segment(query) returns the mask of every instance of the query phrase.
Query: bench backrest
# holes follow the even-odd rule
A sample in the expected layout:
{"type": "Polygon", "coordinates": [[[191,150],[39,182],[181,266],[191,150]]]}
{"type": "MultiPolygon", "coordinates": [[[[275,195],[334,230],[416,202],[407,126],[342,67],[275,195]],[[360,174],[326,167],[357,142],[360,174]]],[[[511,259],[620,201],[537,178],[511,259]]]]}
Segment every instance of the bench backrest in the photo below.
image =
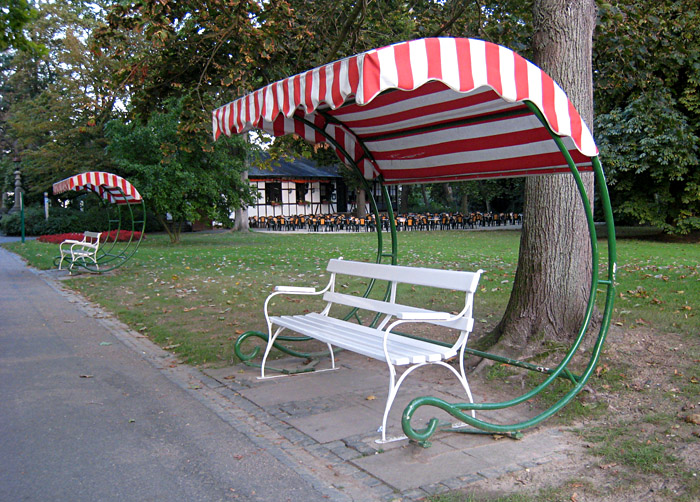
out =
{"type": "Polygon", "coordinates": [[[88,240],[93,241],[93,243],[98,243],[99,245],[101,234],[101,232],[97,232],[85,231],[83,234],[87,241],[88,240]]]}
{"type": "Polygon", "coordinates": [[[327,270],[332,273],[344,274],[392,282],[403,283],[448,289],[475,293],[481,272],[471,272],[423,268],[360,262],[338,259],[330,259],[327,270]]]}

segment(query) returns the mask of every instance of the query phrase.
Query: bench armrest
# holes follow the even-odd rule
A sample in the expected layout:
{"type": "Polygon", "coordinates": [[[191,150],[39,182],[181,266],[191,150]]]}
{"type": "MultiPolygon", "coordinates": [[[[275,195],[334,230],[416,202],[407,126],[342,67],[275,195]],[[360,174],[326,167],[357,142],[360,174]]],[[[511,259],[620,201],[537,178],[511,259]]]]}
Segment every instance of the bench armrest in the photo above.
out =
{"type": "Polygon", "coordinates": [[[426,321],[446,321],[451,319],[455,317],[447,313],[437,312],[402,312],[398,313],[396,317],[401,320],[426,321]]]}
{"type": "Polygon", "coordinates": [[[316,293],[316,289],[312,287],[287,286],[276,286],[274,289],[275,292],[292,293],[310,293],[308,294],[316,293]]]}

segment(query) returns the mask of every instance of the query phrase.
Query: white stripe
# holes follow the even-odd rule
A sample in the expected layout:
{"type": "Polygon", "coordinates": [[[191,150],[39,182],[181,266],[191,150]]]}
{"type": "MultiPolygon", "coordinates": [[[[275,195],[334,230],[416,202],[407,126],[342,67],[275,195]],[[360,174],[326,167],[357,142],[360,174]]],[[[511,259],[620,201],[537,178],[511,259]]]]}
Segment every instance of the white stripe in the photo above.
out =
{"type": "Polygon", "coordinates": [[[271,123],[273,117],[273,110],[275,105],[274,100],[273,90],[272,88],[274,84],[272,84],[265,87],[264,97],[265,109],[264,119],[271,123]]]}
{"type": "MultiPolygon", "coordinates": [[[[442,104],[461,99],[468,96],[475,96],[489,91],[490,89],[483,88],[469,93],[460,93],[447,88],[446,90],[403,100],[399,102],[375,108],[370,110],[363,108],[355,108],[356,112],[348,111],[351,109],[341,110],[334,114],[339,119],[344,122],[348,122],[361,121],[381,117],[390,117],[395,114],[416,108],[442,104]]],[[[499,105],[498,101],[495,99],[477,106],[482,107],[491,103],[494,105],[499,105]]],[[[471,107],[466,110],[471,111],[471,107]]]]}
{"type": "Polygon", "coordinates": [[[334,69],[332,64],[326,66],[325,73],[325,83],[326,87],[325,102],[329,104],[334,109],[336,105],[333,102],[333,97],[332,93],[334,69]]]}
{"type": "Polygon", "coordinates": [[[468,113],[463,109],[450,110],[445,112],[409,118],[409,119],[388,124],[365,127],[353,127],[353,131],[357,134],[362,136],[371,135],[424,124],[438,122],[455,119],[467,118],[487,112],[495,112],[505,110],[520,105],[508,103],[499,99],[497,107],[492,103],[486,103],[468,108],[468,113]]]}
{"type": "Polygon", "coordinates": [[[539,109],[542,110],[543,101],[542,92],[542,71],[536,66],[527,60],[528,97],[529,100],[536,104],[539,109]]]}
{"type": "Polygon", "coordinates": [[[470,40],[470,50],[471,60],[472,76],[475,89],[487,85],[486,59],[485,50],[485,42],[478,40],[470,40]]]}
{"type": "Polygon", "coordinates": [[[379,88],[379,93],[387,89],[396,87],[398,84],[398,75],[393,46],[392,46],[376,51],[378,58],[380,71],[379,88]]]}
{"type": "Polygon", "coordinates": [[[454,165],[484,162],[506,159],[523,158],[560,151],[551,139],[547,140],[504,148],[497,148],[470,152],[466,156],[464,152],[460,152],[415,159],[399,159],[376,161],[381,170],[397,170],[401,171],[415,169],[426,169],[454,165]]]}
{"type": "Polygon", "coordinates": [[[457,55],[456,43],[454,39],[450,38],[440,38],[441,65],[442,81],[453,89],[458,90],[460,89],[460,67],[457,55]]]}
{"type": "Polygon", "coordinates": [[[315,110],[322,98],[319,96],[320,88],[320,69],[316,69],[311,73],[312,77],[311,102],[306,104],[309,105],[315,110]]]}
{"type": "Polygon", "coordinates": [[[222,111],[220,115],[223,121],[222,126],[223,131],[227,136],[231,136],[232,132],[229,127],[231,110],[232,106],[228,104],[222,111]]]}
{"type": "Polygon", "coordinates": [[[340,76],[340,92],[342,97],[344,101],[349,94],[351,93],[351,89],[349,79],[349,65],[350,63],[348,59],[341,61],[341,65],[339,74],[340,76]]]}
{"type": "MultiPolygon", "coordinates": [[[[218,123],[217,119],[218,111],[216,109],[212,115],[212,128],[213,136],[214,140],[216,140],[218,129],[218,123]]],[[[54,193],[56,193],[55,191],[54,189],[54,193]]]]}
{"type": "Polygon", "coordinates": [[[571,134],[571,120],[568,107],[569,101],[564,91],[555,83],[554,89],[555,91],[554,98],[555,96],[555,112],[557,117],[558,129],[556,132],[561,135],[570,136],[571,134]]]}
{"type": "Polygon", "coordinates": [[[515,76],[514,53],[511,51],[503,47],[499,47],[499,55],[501,84],[503,92],[502,97],[513,103],[517,97],[517,92],[515,82],[515,76]]]}
{"type": "Polygon", "coordinates": [[[382,152],[399,151],[405,148],[417,148],[454,141],[481,138],[488,138],[495,135],[510,134],[540,129],[541,125],[538,119],[531,115],[513,118],[507,121],[499,121],[491,123],[432,131],[428,134],[423,134],[383,141],[371,141],[366,143],[370,150],[374,152],[382,152]]]}
{"type": "Polygon", "coordinates": [[[417,40],[409,43],[409,50],[410,64],[413,80],[413,88],[416,88],[420,86],[428,80],[428,66],[425,40],[417,40]]]}

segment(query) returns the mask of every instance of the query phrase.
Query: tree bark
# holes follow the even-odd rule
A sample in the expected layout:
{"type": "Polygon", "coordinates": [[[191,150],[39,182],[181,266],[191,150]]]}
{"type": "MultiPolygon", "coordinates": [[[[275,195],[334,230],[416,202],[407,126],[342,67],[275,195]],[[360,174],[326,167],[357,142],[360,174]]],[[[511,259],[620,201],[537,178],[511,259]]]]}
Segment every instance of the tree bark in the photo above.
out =
{"type": "MultiPolygon", "coordinates": [[[[490,337],[501,351],[512,355],[535,354],[544,342],[551,341],[569,342],[575,337],[582,323],[590,291],[591,273],[591,251],[584,209],[572,176],[564,175],[527,177],[525,184],[524,217],[517,270],[512,293],[503,318],[490,337]]],[[[593,105],[592,68],[592,38],[596,17],[595,0],[535,0],[533,5],[534,21],[533,50],[534,62],[559,83],[588,125],[592,127],[593,105]]],[[[582,175],[590,201],[593,199],[593,174],[582,175]]]]}
{"type": "MultiPolygon", "coordinates": [[[[245,232],[249,231],[249,222],[247,212],[247,207],[238,207],[235,211],[235,218],[233,230],[235,232],[245,232]]],[[[248,176],[250,164],[250,156],[248,152],[246,152],[245,163],[245,169],[241,174],[241,178],[244,184],[249,184],[248,176]]],[[[248,147],[250,143],[250,133],[246,132],[245,135],[245,142],[248,147]]]]}
{"type": "Polygon", "coordinates": [[[356,194],[357,208],[356,206],[357,217],[362,218],[367,216],[366,199],[366,193],[364,189],[358,187],[356,194]]]}
{"type": "Polygon", "coordinates": [[[401,188],[400,201],[398,209],[399,214],[406,214],[408,211],[408,207],[409,197],[411,193],[413,185],[402,185],[401,188]]]}

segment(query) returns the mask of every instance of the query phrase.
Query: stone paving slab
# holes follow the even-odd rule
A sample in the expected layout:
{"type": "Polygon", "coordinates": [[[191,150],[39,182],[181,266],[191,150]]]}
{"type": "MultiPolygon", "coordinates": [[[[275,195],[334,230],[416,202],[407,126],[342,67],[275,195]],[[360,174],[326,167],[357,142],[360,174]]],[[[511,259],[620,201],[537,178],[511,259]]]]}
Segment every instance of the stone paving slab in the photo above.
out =
{"type": "MultiPolygon", "coordinates": [[[[381,421],[388,389],[388,372],[385,365],[354,354],[344,353],[339,369],[264,380],[258,380],[259,369],[243,366],[205,371],[210,378],[239,395],[249,403],[259,420],[263,420],[280,434],[281,438],[290,442],[289,451],[298,454],[302,450],[323,462],[339,477],[338,485],[342,486],[342,479],[350,479],[367,487],[367,500],[417,500],[427,496],[465,487],[480,480],[491,479],[562,458],[567,439],[558,429],[544,428],[526,431],[523,440],[497,439],[490,435],[440,431],[431,438],[432,446],[427,449],[405,439],[379,445],[376,440],[381,437],[377,429],[381,421]]],[[[467,401],[464,391],[454,378],[439,378],[439,385],[424,374],[422,379],[417,371],[404,382],[389,416],[387,437],[402,435],[400,420],[404,408],[413,397],[432,394],[449,402],[467,401]]],[[[417,410],[413,422],[417,427],[436,416],[447,430],[455,419],[439,409],[424,407],[417,410]]],[[[488,419],[498,423],[517,423],[528,415],[528,410],[520,408],[488,412],[488,419]]],[[[274,361],[275,366],[295,367],[299,360],[274,361]]],[[[484,400],[477,389],[472,389],[476,400],[484,400]]]]}

